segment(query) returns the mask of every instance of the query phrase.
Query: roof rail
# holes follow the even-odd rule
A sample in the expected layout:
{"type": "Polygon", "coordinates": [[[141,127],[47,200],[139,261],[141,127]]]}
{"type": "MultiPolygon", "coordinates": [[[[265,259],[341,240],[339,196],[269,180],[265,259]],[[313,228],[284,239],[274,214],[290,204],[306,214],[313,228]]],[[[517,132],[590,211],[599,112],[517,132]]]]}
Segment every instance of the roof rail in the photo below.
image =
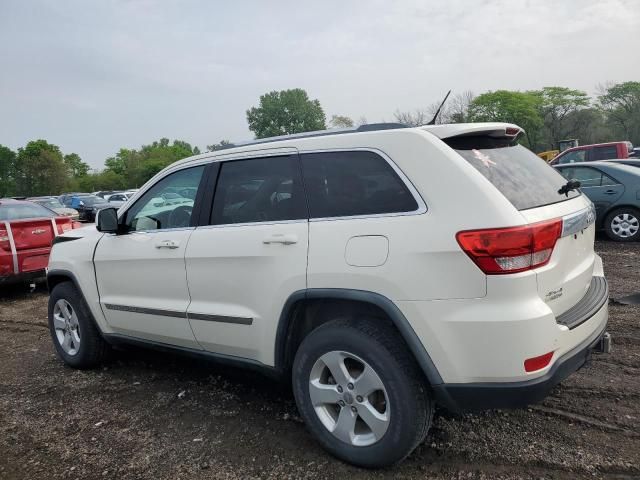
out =
{"type": "Polygon", "coordinates": [[[350,127],[337,129],[313,131],[265,138],[225,145],[223,149],[274,142],[293,139],[301,139],[352,133],[366,132],[386,130],[406,128],[411,128],[407,124],[387,122],[389,123],[378,123],[366,124],[355,127],[350,127]]]}

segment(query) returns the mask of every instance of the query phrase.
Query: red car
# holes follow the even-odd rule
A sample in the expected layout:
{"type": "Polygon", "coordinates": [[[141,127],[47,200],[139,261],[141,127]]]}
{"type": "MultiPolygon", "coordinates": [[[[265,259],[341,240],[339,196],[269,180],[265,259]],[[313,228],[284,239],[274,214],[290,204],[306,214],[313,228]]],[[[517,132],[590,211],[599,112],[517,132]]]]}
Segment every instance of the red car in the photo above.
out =
{"type": "Polygon", "coordinates": [[[557,155],[550,163],[552,165],[557,165],[569,163],[573,163],[594,161],[612,159],[625,159],[635,155],[632,142],[624,141],[607,143],[586,145],[570,148],[557,155]]]}
{"type": "Polygon", "coordinates": [[[54,212],[43,206],[31,202],[8,199],[0,199],[0,284],[24,282],[44,277],[52,242],[57,235],[82,225],[66,217],[60,217],[54,212]]]}

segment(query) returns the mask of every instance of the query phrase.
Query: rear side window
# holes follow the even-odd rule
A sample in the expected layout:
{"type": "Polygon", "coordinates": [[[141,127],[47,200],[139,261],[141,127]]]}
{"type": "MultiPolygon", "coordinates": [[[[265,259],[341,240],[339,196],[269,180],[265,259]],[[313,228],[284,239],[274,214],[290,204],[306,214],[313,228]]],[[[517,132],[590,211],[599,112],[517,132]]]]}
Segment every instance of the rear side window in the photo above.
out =
{"type": "Polygon", "coordinates": [[[387,161],[373,152],[363,151],[346,151],[344,152],[326,152],[305,154],[301,155],[304,180],[307,193],[311,218],[322,218],[411,212],[418,209],[418,204],[407,187],[387,161]]]}
{"type": "Polygon", "coordinates": [[[617,185],[619,182],[598,170],[594,168],[586,167],[574,167],[572,168],[564,168],[560,171],[564,177],[568,179],[574,179],[580,181],[582,188],[605,186],[617,185]]]}
{"type": "Polygon", "coordinates": [[[489,137],[455,137],[444,141],[452,147],[476,169],[484,176],[519,210],[525,210],[563,201],[581,195],[576,191],[572,191],[566,196],[557,192],[566,182],[562,175],[540,158],[524,147],[509,140],[494,139],[489,137]]]}
{"type": "Polygon", "coordinates": [[[617,146],[605,146],[601,147],[594,147],[592,154],[592,160],[597,161],[595,160],[614,159],[618,157],[617,150],[617,146]]]}
{"type": "Polygon", "coordinates": [[[213,225],[277,221],[306,219],[306,211],[304,193],[299,173],[299,167],[294,156],[284,156],[255,159],[230,161],[222,163],[215,193],[211,221],[213,225]]]}

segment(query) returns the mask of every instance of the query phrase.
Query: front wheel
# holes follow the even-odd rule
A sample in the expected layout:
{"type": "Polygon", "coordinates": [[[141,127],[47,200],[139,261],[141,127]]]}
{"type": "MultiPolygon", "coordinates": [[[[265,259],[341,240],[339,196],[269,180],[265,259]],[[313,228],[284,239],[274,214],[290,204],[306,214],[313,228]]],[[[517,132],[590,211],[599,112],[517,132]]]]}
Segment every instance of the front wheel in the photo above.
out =
{"type": "Polygon", "coordinates": [[[400,461],[410,454],[426,435],[433,415],[433,404],[427,392],[422,374],[395,330],[378,319],[362,319],[353,322],[338,320],[329,322],[314,330],[304,339],[297,352],[293,367],[293,388],[298,408],[308,428],[323,447],[338,458],[359,466],[373,468],[388,466],[400,461]]]}
{"type": "Polygon", "coordinates": [[[637,209],[630,207],[623,207],[612,211],[606,216],[604,227],[609,238],[615,241],[625,242],[629,241],[640,240],[640,213],[637,209]]]}
{"type": "Polygon", "coordinates": [[[67,364],[75,368],[90,368],[96,366],[106,358],[109,347],[98,330],[80,292],[71,282],[64,282],[55,286],[50,294],[48,308],[49,330],[58,356],[67,364]]]}

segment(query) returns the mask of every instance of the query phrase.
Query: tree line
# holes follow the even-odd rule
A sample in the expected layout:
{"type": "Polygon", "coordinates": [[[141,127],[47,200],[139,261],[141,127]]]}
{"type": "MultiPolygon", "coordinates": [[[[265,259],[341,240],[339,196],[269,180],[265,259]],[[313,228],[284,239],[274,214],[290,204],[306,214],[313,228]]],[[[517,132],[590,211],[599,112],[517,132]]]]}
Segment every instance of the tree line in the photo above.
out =
{"type": "MultiPolygon", "coordinates": [[[[619,140],[627,140],[640,145],[640,82],[630,81],[598,87],[596,96],[592,97],[583,91],[556,86],[528,91],[497,90],[475,95],[469,91],[456,94],[442,108],[436,123],[453,123],[487,121],[513,122],[524,128],[527,133],[521,142],[536,152],[556,149],[560,140],[575,138],[582,144],[619,140]]],[[[16,152],[0,144],[0,197],[17,196],[56,195],[66,191],[114,190],[138,187],[169,164],[186,157],[201,153],[199,148],[181,140],[162,139],[136,149],[121,149],[112,157],[106,159],[102,170],[93,172],[77,153],[63,153],[59,147],[41,139],[29,142],[16,152]]],[[[343,128],[368,123],[364,116],[356,121],[344,115],[333,115],[328,121],[319,100],[310,98],[301,88],[266,93],[260,97],[258,105],[250,108],[245,112],[249,128],[257,139],[329,128],[343,128]]],[[[412,111],[396,111],[393,115],[395,121],[414,126],[428,123],[440,105],[439,101],[412,111]]],[[[228,139],[206,146],[206,151],[215,151],[232,145],[228,139]]]]}

